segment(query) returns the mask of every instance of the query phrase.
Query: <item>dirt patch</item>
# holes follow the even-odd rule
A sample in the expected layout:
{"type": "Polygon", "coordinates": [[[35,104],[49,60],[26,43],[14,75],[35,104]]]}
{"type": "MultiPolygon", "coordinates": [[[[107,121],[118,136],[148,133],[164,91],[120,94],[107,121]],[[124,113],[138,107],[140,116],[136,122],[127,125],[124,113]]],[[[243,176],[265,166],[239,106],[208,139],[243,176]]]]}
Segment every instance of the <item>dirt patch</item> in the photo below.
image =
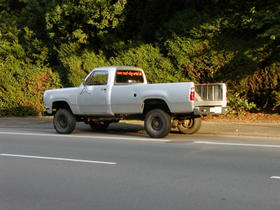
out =
{"type": "Polygon", "coordinates": [[[236,114],[228,114],[224,115],[214,116],[208,115],[210,116],[203,117],[203,120],[211,122],[216,122],[235,123],[243,123],[262,124],[280,124],[280,114],[274,114],[256,113],[243,113],[238,115],[236,114]]]}

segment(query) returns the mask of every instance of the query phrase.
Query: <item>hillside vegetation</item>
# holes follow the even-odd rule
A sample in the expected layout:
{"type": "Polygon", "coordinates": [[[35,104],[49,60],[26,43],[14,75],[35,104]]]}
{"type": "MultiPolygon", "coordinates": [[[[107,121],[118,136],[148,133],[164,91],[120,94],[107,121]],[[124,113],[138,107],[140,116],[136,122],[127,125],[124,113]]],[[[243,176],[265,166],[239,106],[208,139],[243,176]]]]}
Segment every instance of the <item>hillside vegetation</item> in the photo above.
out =
{"type": "Polygon", "coordinates": [[[247,1],[225,0],[86,0],[0,0],[0,116],[13,115],[36,115],[43,110],[42,95],[44,90],[53,88],[79,85],[86,74],[94,67],[110,65],[131,65],[140,67],[144,69],[150,82],[194,81],[196,83],[219,82],[226,82],[229,89],[229,101],[233,112],[249,111],[254,112],[280,113],[280,0],[251,0],[247,1]]]}

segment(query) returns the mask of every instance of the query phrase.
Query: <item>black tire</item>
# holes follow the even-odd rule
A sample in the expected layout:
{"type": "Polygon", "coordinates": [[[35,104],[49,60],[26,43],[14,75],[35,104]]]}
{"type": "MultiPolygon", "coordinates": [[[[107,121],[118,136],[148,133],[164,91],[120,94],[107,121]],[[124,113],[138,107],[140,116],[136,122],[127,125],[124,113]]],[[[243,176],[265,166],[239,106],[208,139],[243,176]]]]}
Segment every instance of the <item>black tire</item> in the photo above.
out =
{"type": "Polygon", "coordinates": [[[180,132],[184,134],[193,134],[195,133],[200,129],[201,125],[201,118],[190,118],[192,119],[185,120],[184,123],[179,123],[177,127],[180,132]]]}
{"type": "Polygon", "coordinates": [[[169,114],[160,109],[154,109],[150,111],[146,114],[146,115],[144,123],[144,127],[149,136],[153,138],[162,138],[168,135],[171,129],[171,118],[169,114]]]}
{"type": "Polygon", "coordinates": [[[57,133],[64,134],[68,134],[72,133],[72,132],[75,128],[76,124],[76,120],[74,115],[72,114],[70,110],[66,109],[59,109],[55,114],[53,121],[53,123],[54,127],[57,132],[57,133]]]}
{"type": "Polygon", "coordinates": [[[91,121],[92,122],[89,122],[90,127],[94,130],[97,131],[103,131],[107,129],[111,122],[110,121],[106,122],[108,121],[95,122],[91,121]]]}

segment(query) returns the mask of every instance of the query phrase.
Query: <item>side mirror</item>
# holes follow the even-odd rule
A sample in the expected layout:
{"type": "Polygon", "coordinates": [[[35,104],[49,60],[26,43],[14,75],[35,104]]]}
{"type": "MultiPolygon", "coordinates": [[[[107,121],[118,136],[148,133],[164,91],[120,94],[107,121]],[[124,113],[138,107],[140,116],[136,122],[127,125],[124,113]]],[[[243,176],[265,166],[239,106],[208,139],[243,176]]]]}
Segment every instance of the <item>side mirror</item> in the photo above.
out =
{"type": "Polygon", "coordinates": [[[83,79],[81,85],[86,86],[85,81],[85,79],[83,79]]]}

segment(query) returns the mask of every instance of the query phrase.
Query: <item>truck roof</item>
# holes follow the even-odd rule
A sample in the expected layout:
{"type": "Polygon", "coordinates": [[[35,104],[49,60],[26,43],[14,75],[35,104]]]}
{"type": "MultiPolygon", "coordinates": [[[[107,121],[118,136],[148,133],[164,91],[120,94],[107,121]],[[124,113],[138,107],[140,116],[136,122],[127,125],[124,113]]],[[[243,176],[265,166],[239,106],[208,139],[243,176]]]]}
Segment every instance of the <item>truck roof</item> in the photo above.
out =
{"type": "Polygon", "coordinates": [[[106,66],[102,67],[95,68],[92,70],[105,70],[109,71],[122,70],[141,70],[142,72],[142,69],[134,66],[106,66]]]}

